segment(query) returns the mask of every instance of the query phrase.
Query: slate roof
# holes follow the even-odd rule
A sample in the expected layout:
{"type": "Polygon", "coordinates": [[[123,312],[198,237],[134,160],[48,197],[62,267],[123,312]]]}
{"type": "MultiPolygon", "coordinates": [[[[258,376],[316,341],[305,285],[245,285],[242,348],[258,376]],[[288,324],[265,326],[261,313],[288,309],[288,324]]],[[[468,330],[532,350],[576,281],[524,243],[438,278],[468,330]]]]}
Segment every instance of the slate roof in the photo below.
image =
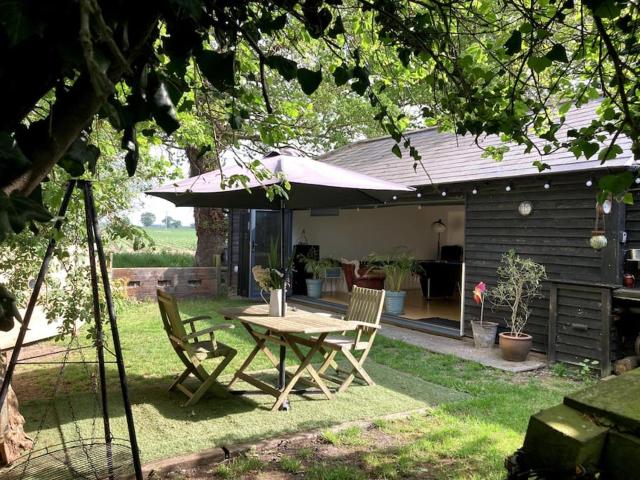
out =
{"type": "MultiPolygon", "coordinates": [[[[417,148],[422,157],[422,162],[431,180],[420,166],[414,172],[413,161],[406,150],[402,149],[404,158],[399,158],[390,151],[395,142],[389,136],[358,141],[320,156],[318,160],[327,162],[386,180],[413,186],[434,184],[439,185],[485,180],[540,175],[533,161],[540,160],[550,165],[551,169],[542,173],[549,174],[637,166],[630,149],[631,143],[628,138],[620,136],[617,143],[623,148],[623,153],[601,166],[596,154],[588,160],[584,157],[576,158],[574,154],[564,149],[542,157],[535,151],[525,155],[523,146],[512,145],[501,162],[482,157],[483,150],[475,144],[473,135],[457,136],[451,133],[439,132],[436,127],[407,132],[412,145],[417,148]]],[[[588,125],[595,114],[598,102],[592,102],[579,108],[575,108],[567,113],[565,125],[557,137],[562,138],[570,128],[578,128],[588,125]]],[[[486,136],[480,143],[484,146],[502,144],[498,136],[486,136]]]]}

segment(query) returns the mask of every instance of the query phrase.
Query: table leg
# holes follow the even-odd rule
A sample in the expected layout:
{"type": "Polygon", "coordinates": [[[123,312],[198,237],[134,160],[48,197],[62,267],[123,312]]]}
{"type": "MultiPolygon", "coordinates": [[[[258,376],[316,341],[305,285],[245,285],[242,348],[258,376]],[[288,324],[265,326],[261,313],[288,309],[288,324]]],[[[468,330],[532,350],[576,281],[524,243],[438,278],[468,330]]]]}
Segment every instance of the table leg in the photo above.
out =
{"type": "Polygon", "coordinates": [[[280,410],[282,405],[287,401],[288,395],[295,386],[299,379],[306,370],[308,366],[311,362],[314,355],[319,349],[328,334],[323,332],[318,338],[302,361],[298,368],[288,383],[284,388],[272,408],[272,411],[280,410]]]}
{"type": "MultiPolygon", "coordinates": [[[[278,389],[282,392],[286,389],[286,346],[281,344],[279,354],[279,376],[278,389]]],[[[278,410],[285,411],[290,411],[290,406],[289,402],[287,398],[285,398],[278,410]]],[[[282,335],[281,338],[282,342],[287,341],[282,335]]]]}
{"type": "MultiPolygon", "coordinates": [[[[237,381],[239,377],[253,361],[258,352],[262,351],[272,363],[276,366],[276,360],[274,355],[266,346],[266,340],[256,337],[252,328],[248,325],[242,323],[242,324],[256,343],[256,345],[241,366],[235,373],[233,378],[227,386],[229,389],[237,381]]],[[[270,334],[270,330],[267,330],[266,335],[270,334]]]]}

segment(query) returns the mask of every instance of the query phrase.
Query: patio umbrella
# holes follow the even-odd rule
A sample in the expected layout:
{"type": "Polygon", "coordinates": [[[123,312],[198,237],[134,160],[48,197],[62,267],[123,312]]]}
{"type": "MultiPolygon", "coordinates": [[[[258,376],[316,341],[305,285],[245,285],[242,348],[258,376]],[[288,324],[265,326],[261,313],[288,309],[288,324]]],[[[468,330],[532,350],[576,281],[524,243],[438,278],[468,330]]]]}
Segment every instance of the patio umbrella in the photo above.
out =
{"type": "MultiPolygon", "coordinates": [[[[269,178],[257,180],[251,171],[243,165],[234,165],[159,187],[146,193],[172,202],[177,206],[216,208],[269,209],[281,211],[280,261],[282,270],[285,270],[284,247],[285,221],[285,209],[297,209],[351,207],[362,205],[383,204],[392,199],[398,193],[413,191],[413,188],[390,182],[301,156],[288,149],[281,152],[271,152],[260,160],[263,167],[269,170],[272,174],[269,178]],[[270,200],[265,193],[265,187],[283,182],[283,177],[291,185],[287,199],[281,198],[270,200]],[[222,184],[223,178],[229,178],[235,175],[243,175],[249,178],[247,185],[238,185],[225,188],[222,184]]],[[[284,374],[282,366],[284,353],[281,347],[281,381],[284,374]]],[[[282,302],[284,307],[286,295],[286,288],[284,288],[282,302]]],[[[286,314],[283,307],[282,315],[286,314]]]]}
{"type": "Polygon", "coordinates": [[[213,171],[159,187],[146,193],[172,202],[177,206],[216,208],[262,209],[281,210],[281,266],[284,270],[284,209],[299,209],[349,207],[385,203],[398,193],[412,191],[412,187],[390,182],[301,156],[285,148],[282,153],[272,152],[260,160],[261,164],[273,174],[268,179],[257,180],[251,171],[243,165],[236,165],[213,171]],[[281,198],[270,200],[265,193],[265,187],[281,183],[284,177],[291,185],[287,199],[281,198]],[[235,175],[243,175],[249,178],[247,185],[238,185],[225,188],[222,184],[223,176],[229,178],[235,175]]]}

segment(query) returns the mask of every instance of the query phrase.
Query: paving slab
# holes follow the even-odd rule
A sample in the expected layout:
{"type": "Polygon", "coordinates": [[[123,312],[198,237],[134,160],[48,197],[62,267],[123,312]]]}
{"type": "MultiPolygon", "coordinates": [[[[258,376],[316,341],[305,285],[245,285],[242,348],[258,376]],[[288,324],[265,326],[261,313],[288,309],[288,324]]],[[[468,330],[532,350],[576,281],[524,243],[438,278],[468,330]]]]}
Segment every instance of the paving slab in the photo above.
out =
{"type": "Polygon", "coordinates": [[[480,363],[486,366],[514,373],[537,370],[547,366],[546,356],[532,352],[525,362],[512,362],[502,359],[500,351],[497,345],[493,348],[487,349],[475,348],[472,340],[467,338],[459,339],[454,339],[391,326],[383,325],[380,334],[396,340],[400,340],[436,353],[449,354],[463,359],[480,363]]]}

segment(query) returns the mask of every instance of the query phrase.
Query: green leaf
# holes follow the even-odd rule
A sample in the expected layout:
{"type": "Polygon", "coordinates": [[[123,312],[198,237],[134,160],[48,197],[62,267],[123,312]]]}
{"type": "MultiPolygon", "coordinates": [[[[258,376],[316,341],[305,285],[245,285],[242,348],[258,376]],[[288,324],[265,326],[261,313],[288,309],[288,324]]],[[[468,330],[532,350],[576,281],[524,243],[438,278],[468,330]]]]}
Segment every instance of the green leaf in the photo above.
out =
{"type": "Polygon", "coordinates": [[[539,73],[543,71],[550,66],[551,66],[552,62],[550,59],[545,56],[541,57],[535,57],[531,56],[527,62],[527,64],[531,69],[537,73],[539,73]]]}
{"type": "Polygon", "coordinates": [[[298,68],[296,62],[279,55],[270,55],[265,58],[265,64],[271,68],[275,68],[283,78],[288,81],[292,80],[296,77],[298,68]]]}
{"type": "Polygon", "coordinates": [[[504,45],[507,55],[511,56],[521,51],[522,47],[522,33],[518,30],[514,30],[511,35],[510,38],[506,41],[504,45]]]}
{"type": "Polygon", "coordinates": [[[530,23],[526,22],[528,23],[524,23],[519,27],[519,31],[524,34],[530,33],[533,31],[533,27],[530,23]]]}
{"type": "Polygon", "coordinates": [[[605,161],[614,159],[617,155],[623,153],[623,149],[619,145],[615,144],[609,147],[602,149],[599,154],[598,158],[604,163],[605,161]]]}
{"type": "Polygon", "coordinates": [[[607,175],[601,178],[598,182],[598,186],[602,191],[611,193],[617,197],[623,197],[632,185],[634,181],[634,176],[630,171],[620,173],[607,175]]]}
{"type": "Polygon", "coordinates": [[[4,0],[0,2],[0,24],[3,28],[4,34],[8,37],[10,46],[13,46],[30,37],[36,35],[41,35],[44,30],[45,24],[41,18],[37,18],[38,7],[26,5],[24,0],[4,0]]]}
{"type": "Polygon", "coordinates": [[[349,70],[345,65],[340,65],[335,69],[333,73],[334,79],[336,86],[341,86],[347,83],[347,81],[351,78],[349,70]]]}
{"type": "Polygon", "coordinates": [[[147,96],[149,100],[152,115],[157,124],[169,135],[179,128],[180,124],[178,120],[176,111],[165,84],[154,74],[149,77],[147,96]]]}
{"type": "Polygon", "coordinates": [[[235,52],[231,51],[221,53],[208,50],[199,52],[196,56],[196,61],[202,72],[209,82],[219,91],[224,92],[232,90],[235,84],[235,52]]]}
{"type": "Polygon", "coordinates": [[[536,166],[539,172],[542,172],[548,169],[552,169],[550,165],[539,160],[537,160],[533,162],[533,165],[536,166]]]}
{"type": "Polygon", "coordinates": [[[562,44],[554,44],[553,48],[544,56],[550,60],[564,63],[568,63],[568,60],[565,48],[562,44]]]}
{"type": "Polygon", "coordinates": [[[394,144],[394,145],[391,150],[398,158],[402,158],[402,153],[400,148],[398,144],[394,144]]]}
{"type": "Polygon", "coordinates": [[[633,194],[630,192],[626,192],[623,197],[622,200],[622,202],[628,205],[633,205],[634,203],[633,194]]]}
{"type": "Polygon", "coordinates": [[[579,144],[586,158],[588,159],[594,155],[599,149],[600,148],[598,144],[596,143],[583,141],[579,144]]]}
{"type": "Polygon", "coordinates": [[[591,8],[594,14],[595,15],[601,18],[616,18],[621,14],[622,8],[619,1],[614,0],[592,0],[585,2],[589,8],[591,8]]]}
{"type": "Polygon", "coordinates": [[[322,70],[314,71],[304,68],[300,68],[297,72],[297,78],[303,92],[307,95],[311,95],[316,91],[320,84],[322,80],[322,70]]]}

